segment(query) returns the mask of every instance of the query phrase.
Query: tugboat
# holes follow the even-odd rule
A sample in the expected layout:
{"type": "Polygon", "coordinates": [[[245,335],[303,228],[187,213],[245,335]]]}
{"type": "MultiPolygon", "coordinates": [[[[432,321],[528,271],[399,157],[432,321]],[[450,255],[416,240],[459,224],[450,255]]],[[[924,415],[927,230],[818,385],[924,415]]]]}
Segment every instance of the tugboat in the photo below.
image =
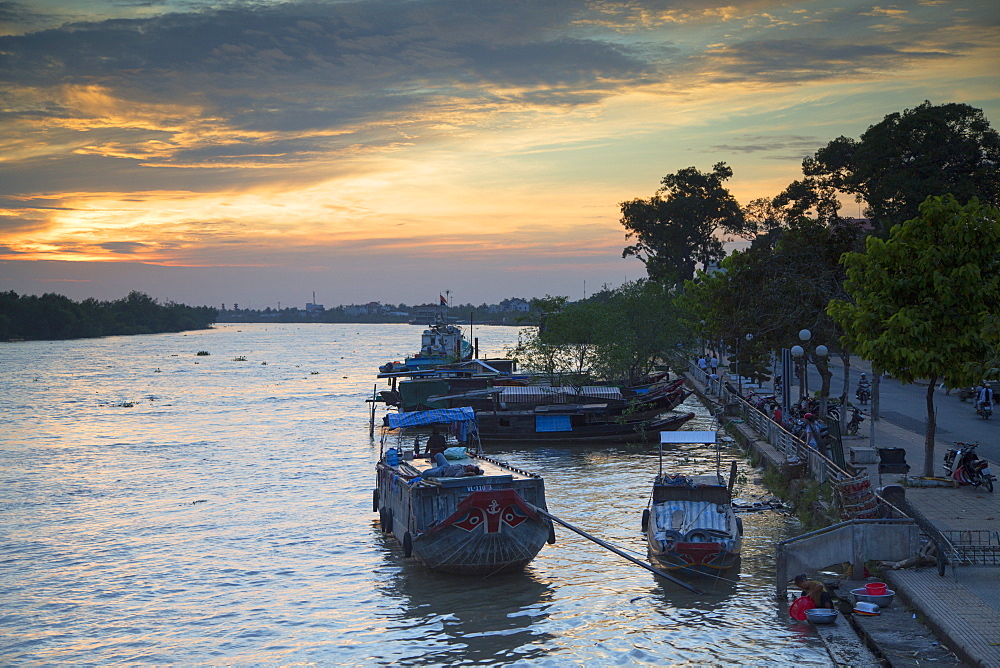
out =
{"type": "Polygon", "coordinates": [[[402,546],[404,557],[413,557],[432,570],[449,573],[481,576],[521,570],[535,557],[545,543],[555,541],[554,525],[541,511],[547,512],[543,479],[539,475],[520,470],[482,455],[474,409],[467,407],[387,414],[376,469],[377,486],[374,492],[373,511],[378,512],[382,531],[393,534],[402,546]],[[432,427],[436,434],[428,437],[424,452],[419,451],[420,428],[425,433],[432,427]],[[444,435],[437,433],[446,428],[453,436],[451,447],[447,449],[444,435]]]}
{"type": "Polygon", "coordinates": [[[379,367],[380,373],[408,372],[427,370],[442,365],[471,360],[473,356],[473,347],[465,337],[461,329],[456,326],[439,320],[423,331],[420,351],[413,355],[405,358],[405,362],[391,361],[379,367]]]}
{"type": "Polygon", "coordinates": [[[646,534],[651,565],[666,571],[679,571],[692,574],[717,573],[739,565],[743,531],[742,520],[735,514],[732,503],[732,487],[735,480],[735,465],[727,485],[718,468],[715,474],[692,476],[664,474],[663,469],[662,444],[717,444],[715,431],[679,431],[661,433],[659,472],[654,482],[649,503],[642,516],[642,529],[646,534]]]}

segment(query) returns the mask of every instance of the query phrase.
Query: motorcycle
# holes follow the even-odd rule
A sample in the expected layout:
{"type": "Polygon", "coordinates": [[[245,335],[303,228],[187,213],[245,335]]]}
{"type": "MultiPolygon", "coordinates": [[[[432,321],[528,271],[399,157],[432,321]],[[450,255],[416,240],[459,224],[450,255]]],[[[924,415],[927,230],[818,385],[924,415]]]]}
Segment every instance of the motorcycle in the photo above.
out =
{"type": "Polygon", "coordinates": [[[854,407],[851,419],[846,426],[846,433],[849,435],[855,435],[858,433],[861,423],[866,419],[858,408],[854,407]]]}
{"type": "Polygon", "coordinates": [[[987,420],[991,417],[993,411],[992,402],[987,402],[977,407],[977,414],[983,418],[987,420]]]}
{"type": "Polygon", "coordinates": [[[944,468],[946,477],[950,477],[955,480],[961,485],[972,485],[976,487],[983,486],[989,492],[993,492],[993,482],[997,479],[991,472],[987,461],[978,457],[976,450],[978,443],[970,443],[956,442],[957,448],[951,448],[944,455],[944,468]]]}
{"type": "Polygon", "coordinates": [[[871,392],[869,387],[863,386],[859,386],[856,391],[856,396],[861,404],[867,404],[870,400],[871,396],[871,392]]]}

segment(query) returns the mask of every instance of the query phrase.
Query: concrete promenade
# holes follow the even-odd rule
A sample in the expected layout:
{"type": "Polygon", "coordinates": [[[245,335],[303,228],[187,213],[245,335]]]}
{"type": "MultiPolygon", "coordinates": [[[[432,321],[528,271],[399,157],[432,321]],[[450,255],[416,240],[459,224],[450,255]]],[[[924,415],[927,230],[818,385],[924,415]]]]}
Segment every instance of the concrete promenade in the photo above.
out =
{"type": "MultiPolygon", "coordinates": [[[[1000,667],[1000,566],[947,566],[942,577],[936,567],[887,571],[884,578],[897,595],[937,637],[967,665],[1000,667]]],[[[1000,488],[993,493],[970,487],[905,487],[905,505],[940,530],[1000,531],[1000,488]]],[[[882,384],[891,400],[880,405],[881,419],[875,423],[874,440],[877,448],[904,448],[911,478],[923,475],[926,384],[902,385],[896,381],[884,380],[882,384]]],[[[980,441],[980,455],[990,461],[995,474],[1000,472],[1000,462],[996,454],[1000,445],[1000,420],[987,422],[976,418],[971,404],[959,404],[956,396],[937,389],[934,400],[953,414],[943,431],[949,440],[938,439],[935,447],[933,475],[942,476],[941,463],[946,449],[953,446],[953,441],[980,441]]],[[[875,487],[901,484],[903,475],[883,473],[880,484],[877,463],[863,465],[875,487]]],[[[862,436],[844,439],[845,457],[851,447],[868,447],[869,424],[867,420],[862,427],[862,436]]],[[[871,370],[865,362],[854,359],[854,373],[871,370]]],[[[703,393],[704,387],[688,373],[688,379],[703,393]]],[[[878,635],[874,634],[866,639],[878,646],[878,635]]],[[[892,664],[892,651],[884,651],[892,664]]],[[[863,622],[857,626],[864,636],[863,622]]],[[[897,665],[909,665],[904,660],[897,665]]]]}

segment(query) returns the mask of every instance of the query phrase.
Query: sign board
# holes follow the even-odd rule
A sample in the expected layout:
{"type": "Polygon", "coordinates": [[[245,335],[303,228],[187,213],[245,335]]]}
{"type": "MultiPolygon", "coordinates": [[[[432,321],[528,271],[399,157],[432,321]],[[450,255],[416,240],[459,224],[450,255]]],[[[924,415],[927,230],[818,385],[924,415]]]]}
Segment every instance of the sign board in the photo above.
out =
{"type": "Polygon", "coordinates": [[[663,431],[661,434],[660,444],[715,444],[717,436],[715,431],[663,431]]]}

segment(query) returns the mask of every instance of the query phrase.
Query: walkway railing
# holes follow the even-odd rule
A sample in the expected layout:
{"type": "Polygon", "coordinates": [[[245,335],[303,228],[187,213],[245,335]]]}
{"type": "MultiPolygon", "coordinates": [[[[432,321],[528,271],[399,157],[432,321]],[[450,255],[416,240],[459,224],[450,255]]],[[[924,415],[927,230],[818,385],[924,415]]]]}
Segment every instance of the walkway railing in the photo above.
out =
{"type": "Polygon", "coordinates": [[[843,482],[855,479],[856,475],[844,470],[833,461],[812,448],[766,414],[748,402],[719,378],[712,378],[695,363],[689,362],[689,373],[706,387],[708,393],[719,398],[729,411],[738,410],[739,418],[777,450],[784,454],[787,463],[792,464],[802,462],[807,463],[810,474],[820,482],[828,480],[843,482]]]}

